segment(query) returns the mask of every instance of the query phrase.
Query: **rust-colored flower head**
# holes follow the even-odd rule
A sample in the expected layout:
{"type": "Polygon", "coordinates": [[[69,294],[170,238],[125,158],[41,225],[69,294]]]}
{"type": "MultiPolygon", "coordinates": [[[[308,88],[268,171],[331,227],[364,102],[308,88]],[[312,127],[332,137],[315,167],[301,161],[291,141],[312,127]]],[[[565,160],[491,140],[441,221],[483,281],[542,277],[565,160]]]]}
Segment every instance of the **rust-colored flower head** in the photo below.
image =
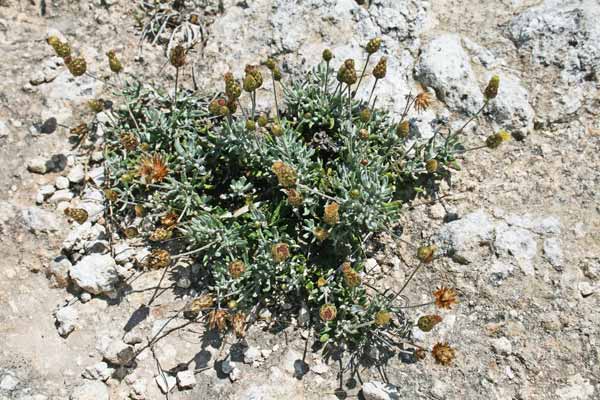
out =
{"type": "Polygon", "coordinates": [[[118,193],[114,190],[109,188],[105,188],[103,191],[105,197],[108,201],[113,203],[117,201],[118,199],[118,193]]]}
{"type": "Polygon", "coordinates": [[[340,205],[335,202],[333,202],[328,204],[324,207],[324,211],[323,220],[324,222],[330,225],[334,225],[338,223],[339,221],[339,206],[340,205]]]}
{"type": "Polygon", "coordinates": [[[327,239],[329,235],[329,232],[325,229],[321,227],[317,227],[313,230],[313,234],[318,241],[321,242],[327,239]]]}
{"type": "Polygon", "coordinates": [[[123,71],[123,66],[121,62],[117,56],[114,50],[109,50],[106,54],[108,58],[109,66],[110,70],[115,73],[119,73],[123,71]]]}
{"type": "Polygon", "coordinates": [[[255,121],[248,119],[246,122],[245,126],[247,130],[251,131],[255,131],[256,129],[256,125],[255,121]]]}
{"type": "Polygon", "coordinates": [[[417,112],[420,113],[428,109],[430,106],[432,102],[432,96],[427,92],[420,92],[415,98],[414,103],[414,107],[417,112]]]}
{"type": "Polygon", "coordinates": [[[504,130],[500,130],[500,131],[494,134],[489,136],[486,140],[486,146],[491,149],[495,149],[497,148],[503,143],[510,140],[511,136],[508,132],[504,130]]]}
{"type": "Polygon", "coordinates": [[[240,260],[235,260],[230,263],[228,267],[228,271],[232,278],[237,279],[241,277],[245,271],[246,270],[244,262],[240,260]]]}
{"type": "Polygon", "coordinates": [[[119,138],[120,142],[124,149],[128,151],[132,151],[136,149],[139,143],[139,142],[135,134],[130,132],[126,132],[121,134],[119,138]]]}
{"type": "Polygon", "coordinates": [[[331,321],[335,319],[337,314],[337,310],[335,306],[336,305],[331,304],[327,303],[329,304],[324,304],[320,309],[320,310],[319,314],[321,319],[325,322],[331,321]]]}
{"type": "Polygon", "coordinates": [[[286,191],[288,203],[293,207],[299,207],[302,205],[303,201],[303,197],[301,193],[295,189],[287,189],[286,191]]]}
{"type": "Polygon", "coordinates": [[[69,44],[65,42],[61,42],[60,40],[52,42],[55,44],[51,44],[51,45],[55,51],[56,55],[64,59],[64,58],[72,56],[71,55],[71,48],[69,44]]]}
{"type": "Polygon", "coordinates": [[[78,57],[70,60],[70,61],[67,65],[67,67],[70,72],[74,77],[78,77],[84,75],[87,69],[87,64],[84,58],[82,57],[78,57]]]}
{"type": "Polygon", "coordinates": [[[290,252],[288,244],[280,242],[273,245],[272,245],[271,249],[271,253],[274,261],[278,263],[280,263],[284,261],[289,258],[290,254],[290,252]]]}
{"type": "Polygon", "coordinates": [[[88,213],[85,209],[79,208],[73,208],[67,207],[64,211],[65,215],[77,222],[77,223],[82,224],[86,222],[88,218],[88,213]]]}
{"type": "Polygon", "coordinates": [[[86,123],[82,123],[77,126],[70,129],[70,134],[82,138],[88,134],[89,133],[89,129],[87,124],[86,123]]]}
{"type": "Polygon", "coordinates": [[[204,294],[199,297],[196,298],[192,301],[190,309],[194,312],[196,313],[210,308],[214,306],[214,300],[212,295],[208,294],[204,294]]]}
{"type": "Polygon", "coordinates": [[[140,218],[145,216],[146,212],[146,211],[143,205],[139,204],[138,204],[134,206],[134,210],[136,217],[140,218]]]}
{"type": "Polygon", "coordinates": [[[421,348],[418,348],[417,350],[416,348],[414,353],[417,360],[424,360],[427,356],[427,351],[421,348]]]}
{"type": "Polygon", "coordinates": [[[367,44],[366,49],[368,54],[372,54],[376,52],[380,49],[381,42],[381,38],[377,37],[370,40],[367,44]]]}
{"type": "Polygon", "coordinates": [[[500,78],[498,75],[494,75],[490,80],[484,92],[484,95],[487,100],[489,100],[493,99],[497,96],[499,88],[500,78]]]}
{"type": "Polygon", "coordinates": [[[290,166],[286,164],[281,161],[275,161],[272,166],[272,170],[277,177],[278,181],[281,186],[285,188],[289,188],[296,185],[296,181],[297,177],[296,171],[290,166]]]}
{"type": "Polygon", "coordinates": [[[431,159],[426,161],[426,165],[425,165],[427,173],[433,173],[437,171],[439,167],[439,164],[437,160],[435,159],[431,159]]]}
{"type": "Polygon", "coordinates": [[[162,228],[164,227],[159,227],[154,230],[151,234],[148,239],[151,241],[156,242],[164,241],[170,239],[172,236],[172,232],[170,229],[162,228]]]}
{"type": "Polygon", "coordinates": [[[438,315],[426,315],[420,317],[417,322],[417,325],[421,331],[426,332],[430,332],[436,325],[442,321],[442,317],[438,315]]]}
{"type": "Polygon", "coordinates": [[[271,132],[273,136],[278,137],[283,135],[283,129],[281,125],[277,123],[273,123],[271,126],[271,132]]]}
{"type": "Polygon", "coordinates": [[[98,113],[102,112],[104,109],[104,100],[102,99],[91,99],[93,100],[89,100],[87,104],[91,111],[98,113]]]}
{"type": "Polygon", "coordinates": [[[268,118],[265,113],[261,113],[257,119],[257,122],[260,127],[265,127],[268,123],[268,118]]]}
{"type": "Polygon", "coordinates": [[[371,112],[369,108],[368,107],[361,109],[359,116],[361,121],[365,123],[369,122],[369,121],[371,118],[371,112]]]}
{"type": "Polygon", "coordinates": [[[384,310],[380,310],[375,314],[375,318],[374,321],[376,326],[382,327],[386,326],[390,323],[391,319],[391,315],[389,311],[384,310]]]}
{"type": "Polygon", "coordinates": [[[451,309],[454,304],[458,303],[456,291],[454,289],[445,287],[441,287],[433,293],[435,300],[435,304],[438,308],[443,309],[451,309]]]}
{"type": "Polygon", "coordinates": [[[261,87],[263,83],[262,75],[258,69],[257,65],[246,65],[245,70],[245,76],[243,82],[243,89],[247,92],[252,92],[261,87]]]}
{"type": "Polygon", "coordinates": [[[180,68],[184,66],[186,62],[186,52],[185,48],[181,45],[177,45],[171,49],[170,54],[169,60],[172,66],[176,68],[180,68]]]}
{"type": "Polygon", "coordinates": [[[166,227],[171,227],[176,225],[179,217],[177,213],[171,211],[162,216],[160,219],[161,224],[166,227]]]}
{"type": "Polygon", "coordinates": [[[231,320],[232,327],[235,334],[237,338],[242,338],[245,336],[246,326],[246,316],[243,312],[239,312],[235,314],[234,314],[231,320]]]}
{"type": "Polygon", "coordinates": [[[325,62],[328,62],[332,60],[333,56],[333,54],[331,50],[329,49],[324,49],[322,53],[322,57],[325,62]]]}
{"type": "Polygon", "coordinates": [[[432,354],[437,363],[446,366],[451,364],[455,357],[455,350],[450,347],[447,343],[438,343],[434,345],[432,350],[432,354]]]}
{"type": "Polygon", "coordinates": [[[370,165],[369,164],[369,160],[367,159],[363,159],[360,161],[361,165],[366,166],[370,165]]]}
{"type": "Polygon", "coordinates": [[[232,74],[229,72],[224,75],[225,85],[225,92],[227,96],[230,100],[234,100],[238,99],[241,95],[241,88],[238,81],[234,79],[232,74]]]}
{"type": "Polygon", "coordinates": [[[221,332],[225,330],[227,326],[227,321],[228,315],[227,311],[223,309],[213,310],[208,314],[208,319],[209,329],[214,330],[212,329],[217,329],[221,332]]]}
{"type": "Polygon", "coordinates": [[[410,130],[410,125],[408,120],[403,120],[397,125],[396,130],[397,135],[401,137],[401,138],[405,138],[408,137],[410,130]]]}
{"type": "Polygon", "coordinates": [[[345,284],[350,288],[356,287],[360,285],[361,281],[360,275],[352,268],[350,262],[344,262],[342,266],[342,272],[345,284]]]}
{"type": "Polygon", "coordinates": [[[149,269],[160,269],[165,268],[169,266],[171,262],[171,255],[167,250],[163,249],[153,249],[146,259],[146,264],[149,269]]]}
{"type": "Polygon", "coordinates": [[[385,57],[381,57],[379,61],[374,68],[372,73],[375,78],[379,80],[385,78],[387,71],[387,58],[385,57]]]}
{"type": "Polygon", "coordinates": [[[144,183],[149,184],[163,181],[168,174],[169,170],[163,157],[159,154],[156,153],[150,156],[144,156],[140,161],[138,173],[144,183]]]}
{"type": "Polygon", "coordinates": [[[123,232],[126,238],[131,239],[135,238],[139,236],[139,232],[137,228],[133,227],[126,227],[123,232]]]}
{"type": "Polygon", "coordinates": [[[327,285],[328,282],[327,281],[324,277],[319,277],[317,281],[317,285],[319,288],[327,285]]]}
{"type": "Polygon", "coordinates": [[[424,263],[428,263],[432,262],[437,248],[434,244],[429,246],[422,246],[418,248],[417,253],[417,257],[420,261],[424,263]]]}

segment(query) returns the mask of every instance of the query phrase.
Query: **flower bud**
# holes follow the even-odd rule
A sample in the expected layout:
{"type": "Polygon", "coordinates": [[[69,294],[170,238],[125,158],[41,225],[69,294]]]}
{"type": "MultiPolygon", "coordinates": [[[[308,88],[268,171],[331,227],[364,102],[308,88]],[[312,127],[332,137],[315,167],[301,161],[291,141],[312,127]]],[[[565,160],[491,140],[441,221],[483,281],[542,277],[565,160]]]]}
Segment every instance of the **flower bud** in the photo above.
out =
{"type": "Polygon", "coordinates": [[[426,162],[426,171],[429,173],[433,173],[437,171],[438,170],[439,164],[437,160],[435,159],[431,159],[426,162]]]}
{"type": "Polygon", "coordinates": [[[490,80],[484,92],[484,95],[487,100],[489,100],[493,99],[497,96],[499,88],[500,79],[498,75],[494,75],[490,80]]]}
{"type": "Polygon", "coordinates": [[[329,62],[333,58],[333,54],[330,49],[325,49],[324,51],[323,49],[322,57],[324,61],[329,62]]]}
{"type": "Polygon", "coordinates": [[[184,66],[186,62],[186,52],[183,46],[179,45],[178,45],[171,49],[171,50],[169,59],[172,66],[176,68],[180,68],[184,66]]]}
{"type": "Polygon", "coordinates": [[[431,246],[422,246],[418,248],[417,253],[417,257],[420,261],[424,263],[428,263],[432,262],[434,256],[437,249],[438,248],[434,245],[429,245],[431,246]]]}
{"type": "Polygon", "coordinates": [[[109,60],[109,66],[112,72],[117,73],[117,74],[121,72],[123,68],[122,64],[119,59],[118,59],[114,50],[111,50],[107,52],[108,62],[109,60]]]}
{"type": "Polygon", "coordinates": [[[367,108],[363,108],[365,109],[362,109],[359,115],[360,116],[360,120],[365,123],[369,122],[369,121],[371,118],[371,111],[367,108]]]}
{"type": "Polygon", "coordinates": [[[373,70],[373,76],[377,79],[382,79],[386,76],[387,70],[387,58],[385,57],[381,57],[381,58],[373,70]]]}
{"type": "Polygon", "coordinates": [[[403,138],[404,138],[408,137],[410,130],[410,125],[408,120],[403,120],[397,125],[396,130],[397,135],[403,138]]]}
{"type": "Polygon", "coordinates": [[[388,311],[382,310],[378,311],[375,315],[375,324],[380,327],[382,327],[388,325],[391,320],[391,315],[388,311]]]}
{"type": "Polygon", "coordinates": [[[87,69],[87,65],[85,60],[82,56],[77,58],[73,58],[67,65],[68,68],[70,72],[73,76],[78,77],[84,74],[86,74],[85,73],[87,69]]]}
{"type": "Polygon", "coordinates": [[[335,319],[336,318],[337,310],[334,304],[324,304],[320,309],[320,310],[319,314],[321,319],[325,322],[331,321],[335,319]]]}
{"type": "Polygon", "coordinates": [[[426,332],[430,332],[436,325],[442,321],[442,318],[438,315],[426,315],[420,317],[417,323],[417,325],[421,331],[426,332]]]}
{"type": "Polygon", "coordinates": [[[372,54],[378,51],[380,47],[381,43],[381,38],[372,38],[367,44],[366,49],[368,54],[372,54]]]}

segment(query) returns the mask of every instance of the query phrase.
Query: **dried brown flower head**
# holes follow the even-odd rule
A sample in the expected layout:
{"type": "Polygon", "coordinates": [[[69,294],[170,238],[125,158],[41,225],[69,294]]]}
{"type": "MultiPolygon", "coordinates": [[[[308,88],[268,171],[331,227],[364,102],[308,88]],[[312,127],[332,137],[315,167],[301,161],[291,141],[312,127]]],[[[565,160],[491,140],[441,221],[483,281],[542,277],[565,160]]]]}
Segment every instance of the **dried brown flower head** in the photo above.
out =
{"type": "Polygon", "coordinates": [[[487,100],[489,100],[493,99],[497,96],[499,88],[500,78],[498,75],[494,75],[490,80],[484,92],[484,95],[487,100]]]}
{"type": "Polygon", "coordinates": [[[144,216],[145,214],[145,209],[142,204],[138,204],[134,206],[134,210],[136,217],[140,218],[144,216]]]}
{"type": "Polygon", "coordinates": [[[323,220],[324,222],[330,225],[334,225],[338,223],[339,221],[339,206],[340,205],[335,202],[333,202],[328,204],[324,207],[324,211],[323,220]]]}
{"type": "Polygon", "coordinates": [[[186,51],[184,47],[180,45],[177,45],[171,49],[169,60],[172,66],[176,68],[180,68],[184,66],[186,62],[186,51]]]}
{"type": "Polygon", "coordinates": [[[70,134],[73,135],[80,137],[78,138],[82,138],[84,137],[89,133],[89,129],[87,124],[86,123],[82,123],[77,126],[70,129],[70,134]]]}
{"type": "Polygon", "coordinates": [[[123,70],[123,66],[121,62],[117,56],[114,50],[111,50],[106,53],[108,58],[109,63],[109,67],[111,71],[118,74],[119,73],[123,70]]]}
{"type": "Polygon", "coordinates": [[[74,77],[78,77],[86,73],[87,68],[87,64],[84,58],[82,57],[72,58],[67,64],[67,67],[70,72],[74,77]]]}
{"type": "Polygon", "coordinates": [[[171,262],[171,255],[167,250],[163,249],[155,249],[147,256],[146,263],[147,267],[151,269],[160,269],[165,268],[169,266],[171,262]]]}
{"type": "Polygon", "coordinates": [[[210,308],[214,306],[214,301],[213,297],[209,294],[204,294],[199,297],[195,298],[192,302],[190,307],[191,311],[196,313],[210,308]]]}
{"type": "Polygon", "coordinates": [[[301,193],[295,189],[287,189],[286,191],[288,203],[293,207],[299,207],[302,205],[303,201],[303,197],[301,193]]]}
{"type": "Polygon", "coordinates": [[[372,73],[375,78],[379,80],[385,78],[387,71],[387,58],[385,57],[381,57],[381,58],[374,68],[372,73]]]}
{"type": "Polygon", "coordinates": [[[417,257],[420,261],[424,263],[428,263],[432,262],[437,248],[434,244],[429,246],[422,246],[418,248],[417,253],[417,257]]]}
{"type": "Polygon", "coordinates": [[[354,60],[352,59],[346,59],[340,67],[338,71],[337,78],[338,81],[350,85],[354,84],[358,79],[355,67],[354,60]]]}
{"type": "Polygon", "coordinates": [[[73,208],[67,207],[64,211],[65,215],[77,222],[77,223],[82,224],[86,222],[88,218],[88,213],[85,209],[81,208],[73,208]]]}
{"type": "Polygon", "coordinates": [[[352,288],[356,287],[360,285],[361,281],[360,275],[352,268],[350,262],[344,262],[342,266],[342,272],[345,284],[349,287],[352,288]]]}
{"type": "Polygon", "coordinates": [[[272,170],[277,177],[278,181],[281,186],[285,188],[289,188],[296,185],[296,181],[297,177],[296,172],[292,167],[286,164],[281,161],[275,161],[272,166],[272,170]]]}
{"type": "Polygon", "coordinates": [[[420,92],[415,98],[414,103],[414,107],[417,112],[420,113],[428,109],[430,106],[432,102],[432,96],[427,92],[420,92]]]}
{"type": "Polygon", "coordinates": [[[366,49],[368,54],[372,54],[378,51],[380,47],[381,43],[381,38],[377,37],[370,40],[367,44],[366,49]]]}
{"type": "Polygon", "coordinates": [[[239,312],[235,314],[234,314],[231,320],[232,327],[235,334],[237,338],[242,338],[245,336],[246,326],[246,316],[243,312],[239,312]]]}
{"type": "Polygon", "coordinates": [[[273,245],[272,244],[271,250],[272,256],[274,261],[278,263],[285,261],[290,256],[290,252],[288,244],[279,242],[273,245]]]}
{"type": "Polygon", "coordinates": [[[221,332],[225,330],[227,326],[227,322],[228,314],[226,310],[220,309],[218,310],[212,310],[208,315],[209,330],[210,329],[212,330],[216,328],[221,332]]]}
{"type": "Polygon", "coordinates": [[[167,213],[160,218],[160,221],[162,225],[167,227],[171,227],[176,225],[179,217],[177,213],[171,211],[167,213]]]}
{"type": "Polygon", "coordinates": [[[435,360],[440,364],[446,366],[451,364],[455,357],[455,350],[450,347],[447,343],[438,343],[433,346],[432,354],[435,360]]]}
{"type": "Polygon", "coordinates": [[[118,193],[114,190],[109,188],[105,188],[103,191],[105,198],[110,202],[116,202],[118,199],[118,193]]]}
{"type": "Polygon", "coordinates": [[[130,132],[124,132],[119,137],[121,145],[128,151],[134,151],[137,147],[139,143],[139,142],[135,134],[130,132]]]}
{"type": "Polygon", "coordinates": [[[374,321],[377,326],[381,327],[385,326],[389,324],[391,320],[391,315],[389,311],[381,310],[382,311],[378,311],[375,315],[375,319],[374,321]]]}
{"type": "Polygon", "coordinates": [[[240,278],[245,271],[246,270],[244,262],[240,260],[235,260],[230,263],[228,267],[228,271],[232,278],[236,279],[240,278]]]}
{"type": "Polygon", "coordinates": [[[417,322],[417,327],[424,332],[430,332],[436,325],[442,321],[442,317],[438,315],[424,315],[426,316],[421,316],[417,322]]]}
{"type": "Polygon", "coordinates": [[[435,304],[438,308],[443,309],[451,309],[453,305],[458,302],[457,298],[457,294],[454,289],[445,287],[441,287],[433,293],[435,300],[435,304]]]}
{"type": "Polygon", "coordinates": [[[421,348],[418,348],[417,350],[416,348],[414,353],[417,360],[424,360],[427,356],[427,351],[421,348]]]}
{"type": "Polygon", "coordinates": [[[335,305],[331,304],[324,304],[320,309],[320,310],[319,314],[321,319],[326,322],[334,320],[336,318],[337,312],[335,305]]]}
{"type": "Polygon", "coordinates": [[[129,227],[125,228],[123,233],[124,233],[126,238],[131,239],[135,238],[135,237],[139,236],[139,232],[137,228],[133,227],[129,227]]]}
{"type": "Polygon", "coordinates": [[[327,239],[329,235],[329,232],[325,229],[321,227],[317,227],[313,230],[313,234],[318,241],[321,242],[327,239]]]}
{"type": "Polygon", "coordinates": [[[162,227],[159,227],[153,231],[149,237],[149,240],[155,242],[164,241],[170,239],[172,236],[172,232],[170,229],[166,229],[162,227]]]}
{"type": "Polygon", "coordinates": [[[410,130],[410,125],[408,120],[403,120],[398,124],[396,128],[396,132],[400,137],[404,138],[408,137],[410,130]]]}
{"type": "Polygon", "coordinates": [[[169,171],[165,161],[161,155],[156,153],[150,156],[144,156],[140,161],[138,173],[144,183],[149,184],[162,181],[168,175],[169,171]]]}
{"type": "Polygon", "coordinates": [[[494,134],[489,136],[486,140],[486,146],[491,149],[495,149],[497,148],[503,143],[510,140],[511,138],[510,134],[506,131],[504,130],[500,130],[500,131],[494,134]]]}

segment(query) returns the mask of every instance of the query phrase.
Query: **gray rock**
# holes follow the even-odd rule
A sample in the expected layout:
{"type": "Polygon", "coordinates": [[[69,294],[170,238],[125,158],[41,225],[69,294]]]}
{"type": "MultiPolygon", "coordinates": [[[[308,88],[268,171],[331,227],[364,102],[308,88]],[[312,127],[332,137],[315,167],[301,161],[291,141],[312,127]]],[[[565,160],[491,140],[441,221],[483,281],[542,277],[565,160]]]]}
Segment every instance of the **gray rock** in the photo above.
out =
{"type": "Polygon", "coordinates": [[[10,131],[5,121],[0,120],[0,138],[3,138],[8,136],[10,131]]]}
{"type": "Polygon", "coordinates": [[[92,299],[92,297],[90,293],[86,292],[82,292],[79,296],[79,298],[82,303],[86,303],[92,299]]]}
{"type": "Polygon", "coordinates": [[[38,191],[38,194],[41,195],[44,200],[53,194],[56,190],[54,186],[52,185],[43,185],[42,187],[41,185],[38,191]]]}
{"type": "Polygon", "coordinates": [[[72,265],[68,258],[64,256],[58,256],[53,259],[49,264],[48,269],[48,274],[52,277],[53,286],[63,288],[68,286],[69,282],[69,271],[72,265]]]}
{"type": "Polygon", "coordinates": [[[133,330],[126,333],[123,338],[123,341],[128,344],[133,345],[138,344],[143,342],[143,337],[139,332],[138,330],[133,330]]]}
{"type": "Polygon", "coordinates": [[[238,368],[233,368],[233,369],[229,375],[229,377],[232,383],[233,382],[237,381],[241,378],[242,374],[241,370],[238,368]]]}
{"type": "Polygon", "coordinates": [[[321,362],[320,362],[316,364],[312,366],[311,366],[310,370],[319,375],[326,374],[329,370],[329,366],[321,362]]]}
{"type": "Polygon", "coordinates": [[[396,386],[377,381],[372,381],[365,383],[362,387],[362,394],[365,400],[400,400],[400,394],[396,386]]]}
{"type": "Polygon", "coordinates": [[[185,370],[177,373],[177,383],[179,388],[182,389],[189,389],[193,388],[196,384],[196,379],[193,371],[191,370],[185,370]]]}
{"type": "Polygon", "coordinates": [[[505,337],[500,337],[502,338],[492,339],[491,342],[491,346],[495,353],[502,355],[510,355],[512,352],[512,345],[510,341],[505,337]]]}
{"type": "Polygon", "coordinates": [[[98,380],[105,381],[109,379],[115,371],[114,368],[110,368],[106,362],[100,362],[86,368],[82,374],[85,379],[94,380],[98,380]]]}
{"type": "Polygon", "coordinates": [[[529,102],[529,92],[521,84],[520,80],[515,76],[499,71],[494,72],[496,73],[485,75],[486,81],[489,81],[492,75],[498,75],[500,78],[500,84],[498,96],[490,102],[489,109],[496,123],[502,128],[506,129],[519,138],[527,136],[533,128],[533,122],[535,115],[534,111],[529,102]]]}
{"type": "Polygon", "coordinates": [[[76,165],[76,166],[72,168],[67,177],[70,182],[75,183],[82,183],[85,177],[85,173],[83,165],[79,164],[76,165]]]}
{"type": "Polygon", "coordinates": [[[261,356],[260,350],[253,346],[249,346],[251,347],[246,348],[244,352],[244,363],[249,364],[251,364],[256,361],[260,360],[261,356]]]}
{"type": "Polygon", "coordinates": [[[135,256],[135,249],[131,248],[127,242],[120,242],[113,245],[115,261],[119,264],[123,264],[127,262],[135,256]]]}
{"type": "Polygon", "coordinates": [[[52,163],[41,157],[37,157],[32,159],[31,159],[27,165],[27,169],[31,172],[33,173],[44,174],[53,169],[53,167],[52,163]]]}
{"type": "Polygon", "coordinates": [[[103,185],[105,177],[105,171],[103,166],[99,167],[97,167],[92,169],[88,172],[88,176],[91,181],[97,186],[100,187],[103,185]]]}
{"type": "Polygon", "coordinates": [[[494,230],[494,223],[488,214],[483,210],[478,210],[464,216],[463,218],[450,222],[444,225],[436,236],[435,241],[443,249],[450,250],[460,253],[478,246],[481,241],[487,241],[492,239],[494,230]]]}
{"type": "Polygon", "coordinates": [[[48,202],[55,204],[57,203],[70,201],[74,196],[74,194],[67,189],[62,189],[64,190],[57,190],[48,200],[48,202]]]}
{"type": "MultiPolygon", "coordinates": [[[[178,351],[176,346],[172,342],[168,342],[163,340],[158,342],[155,346],[155,350],[156,358],[160,361],[161,367],[165,370],[172,370],[176,369],[179,365],[181,361],[178,356],[178,351]]],[[[156,335],[152,336],[155,337],[156,335]]]]}
{"type": "Polygon", "coordinates": [[[12,391],[17,388],[19,384],[19,380],[11,373],[6,373],[8,374],[3,375],[0,380],[0,389],[7,391],[12,391]]]}
{"type": "Polygon", "coordinates": [[[156,376],[155,380],[160,389],[163,393],[168,393],[175,388],[176,384],[177,381],[175,377],[167,374],[163,374],[156,376]]]}
{"type": "Polygon", "coordinates": [[[310,321],[310,312],[307,306],[303,303],[299,311],[298,316],[298,325],[301,326],[306,326],[310,321]]]}
{"type": "Polygon", "coordinates": [[[71,306],[67,306],[60,309],[56,311],[55,316],[58,327],[57,328],[59,335],[63,337],[66,337],[77,327],[78,313],[75,308],[71,306]]]}
{"type": "Polygon", "coordinates": [[[75,388],[70,397],[70,400],[109,400],[109,395],[107,387],[102,382],[96,381],[90,381],[92,382],[87,382],[75,388]]]}
{"type": "Polygon", "coordinates": [[[103,239],[105,235],[105,228],[101,225],[97,224],[93,225],[90,221],[86,221],[84,224],[78,225],[74,225],[63,242],[62,246],[65,251],[70,252],[83,249],[86,242],[103,239]]]}
{"type": "Polygon", "coordinates": [[[70,185],[69,179],[63,176],[60,176],[56,178],[55,185],[57,189],[68,189],[70,185]]]}
{"type": "Polygon", "coordinates": [[[433,88],[436,92],[438,98],[446,103],[450,109],[472,114],[481,108],[483,101],[483,96],[467,54],[462,46],[460,36],[453,34],[446,34],[435,38],[425,45],[416,68],[416,75],[418,80],[425,85],[433,88]]]}
{"type": "Polygon", "coordinates": [[[221,363],[221,369],[224,374],[229,375],[233,370],[235,366],[235,363],[234,363],[228,358],[221,363]]]}
{"type": "Polygon", "coordinates": [[[23,221],[25,225],[30,231],[35,233],[40,232],[45,232],[45,233],[57,231],[60,225],[60,222],[56,215],[51,212],[35,207],[30,207],[22,210],[21,215],[23,221]]]}
{"type": "Polygon", "coordinates": [[[595,389],[588,379],[583,378],[579,373],[568,378],[566,385],[556,390],[556,396],[561,400],[585,400],[594,398],[595,389]]]}
{"type": "Polygon", "coordinates": [[[104,205],[101,203],[88,201],[84,201],[78,205],[79,207],[86,210],[88,214],[88,221],[95,222],[103,216],[104,212],[104,205]]]}
{"type": "Polygon", "coordinates": [[[101,294],[113,291],[117,282],[119,280],[114,259],[109,255],[92,254],[84,257],[75,265],[70,270],[71,279],[80,287],[87,292],[94,294],[101,294]]]}
{"type": "Polygon", "coordinates": [[[563,263],[563,254],[559,238],[554,237],[544,239],[543,248],[544,256],[548,261],[551,265],[557,269],[562,269],[563,263]]]}
{"type": "Polygon", "coordinates": [[[112,341],[104,351],[102,354],[103,358],[110,363],[116,365],[125,365],[129,363],[132,359],[134,355],[134,351],[133,348],[122,341],[117,339],[112,341]]]}
{"type": "Polygon", "coordinates": [[[537,245],[534,235],[528,230],[517,227],[511,227],[504,225],[500,225],[496,231],[496,237],[494,243],[496,249],[500,255],[511,256],[516,260],[518,265],[526,275],[532,275],[535,273],[533,263],[537,253],[537,245]]]}

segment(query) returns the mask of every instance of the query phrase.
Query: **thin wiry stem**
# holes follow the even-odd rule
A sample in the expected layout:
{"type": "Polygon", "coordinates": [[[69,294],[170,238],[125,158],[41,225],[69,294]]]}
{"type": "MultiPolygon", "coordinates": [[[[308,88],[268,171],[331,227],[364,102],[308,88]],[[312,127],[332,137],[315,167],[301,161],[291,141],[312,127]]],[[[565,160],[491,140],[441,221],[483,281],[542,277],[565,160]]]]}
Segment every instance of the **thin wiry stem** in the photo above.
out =
{"type": "MultiPolygon", "coordinates": [[[[371,102],[371,100],[375,90],[377,84],[379,80],[379,79],[376,78],[370,93],[367,104],[368,106],[371,102]]],[[[373,102],[373,106],[374,108],[374,104],[373,102]]]]}
{"type": "Polygon", "coordinates": [[[176,105],[177,101],[178,85],[179,72],[179,68],[176,68],[175,85],[174,98],[172,106],[172,113],[176,105]]]}
{"type": "Polygon", "coordinates": [[[352,94],[351,97],[354,98],[359,88],[366,71],[371,55],[370,52],[367,56],[362,72],[355,90],[352,94]]]}
{"type": "Polygon", "coordinates": [[[276,110],[277,119],[279,122],[280,118],[279,111],[278,100],[275,81],[273,73],[271,73],[272,78],[273,90],[274,95],[274,99],[276,110]]]}

